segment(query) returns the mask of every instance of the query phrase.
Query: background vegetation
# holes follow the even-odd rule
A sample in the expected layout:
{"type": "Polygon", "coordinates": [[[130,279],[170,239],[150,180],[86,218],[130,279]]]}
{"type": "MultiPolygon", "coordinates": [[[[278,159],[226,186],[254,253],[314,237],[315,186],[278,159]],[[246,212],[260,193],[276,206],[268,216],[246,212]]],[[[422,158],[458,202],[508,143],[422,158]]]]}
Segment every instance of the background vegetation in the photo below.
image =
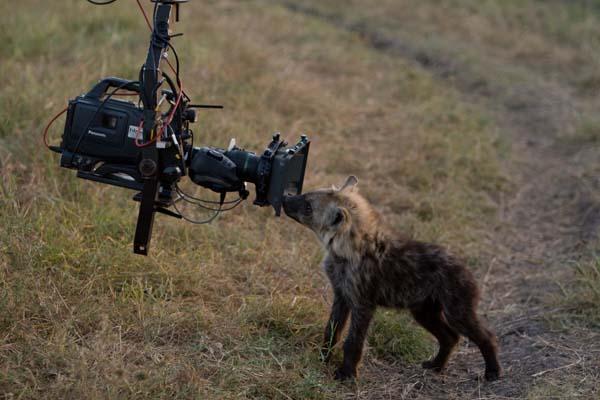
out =
{"type": "MultiPolygon", "coordinates": [[[[289,398],[430,398],[591,396],[599,390],[598,340],[599,291],[598,258],[593,256],[597,224],[600,121],[595,114],[600,86],[599,29],[600,7],[597,2],[456,0],[352,1],[195,1],[182,7],[182,21],[174,29],[186,35],[174,41],[181,58],[186,91],[196,102],[223,103],[226,110],[202,112],[195,130],[197,143],[224,146],[232,136],[247,149],[261,150],[274,130],[291,139],[307,132],[313,141],[305,185],[307,189],[339,183],[348,173],[359,176],[361,190],[396,228],[423,240],[440,242],[466,259],[484,285],[483,311],[502,340],[506,379],[488,386],[473,378],[482,373],[482,362],[474,349],[464,342],[447,378],[423,373],[417,365],[436,351],[431,338],[404,314],[380,311],[373,327],[362,376],[356,383],[334,383],[331,368],[320,364],[317,351],[330,303],[330,290],[319,265],[323,253],[310,233],[285,218],[273,218],[272,210],[255,208],[250,202],[222,216],[210,226],[194,226],[158,215],[149,258],[131,254],[137,209],[130,192],[75,179],[74,174],[58,167],[57,156],[42,147],[40,133],[50,117],[103,76],[134,78],[146,54],[148,33],[134,0],[122,0],[109,7],[95,7],[82,0],[0,2],[0,15],[11,15],[0,24],[0,215],[0,396],[7,398],[289,398]],[[555,358],[541,360],[539,352],[551,352],[555,358]],[[557,309],[558,321],[547,316],[557,309]],[[563,341],[566,331],[574,341],[563,341]]],[[[51,131],[52,143],[59,143],[61,119],[51,131]]]]}

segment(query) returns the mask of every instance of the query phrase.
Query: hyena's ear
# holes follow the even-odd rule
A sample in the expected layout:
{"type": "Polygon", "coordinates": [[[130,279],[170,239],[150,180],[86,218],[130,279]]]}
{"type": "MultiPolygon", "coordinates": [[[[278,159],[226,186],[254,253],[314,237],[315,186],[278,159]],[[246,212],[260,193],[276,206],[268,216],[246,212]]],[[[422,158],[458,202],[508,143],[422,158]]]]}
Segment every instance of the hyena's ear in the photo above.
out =
{"type": "Polygon", "coordinates": [[[340,191],[349,190],[355,190],[357,189],[358,179],[355,175],[351,175],[349,176],[348,176],[343,186],[341,187],[340,191]]]}

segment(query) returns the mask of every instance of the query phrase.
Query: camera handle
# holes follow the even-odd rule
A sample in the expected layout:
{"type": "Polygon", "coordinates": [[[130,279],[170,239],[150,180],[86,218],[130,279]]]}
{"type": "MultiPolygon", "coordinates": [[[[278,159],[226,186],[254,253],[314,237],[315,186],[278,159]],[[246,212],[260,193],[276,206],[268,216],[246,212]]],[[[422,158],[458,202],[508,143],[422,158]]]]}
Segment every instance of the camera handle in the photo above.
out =
{"type": "Polygon", "coordinates": [[[94,99],[99,99],[107,93],[109,88],[117,88],[124,89],[139,93],[140,92],[140,88],[139,84],[133,81],[127,80],[121,78],[111,77],[103,79],[94,86],[85,96],[94,99]]]}
{"type": "MultiPolygon", "coordinates": [[[[145,63],[140,73],[140,95],[143,105],[143,131],[141,135],[144,142],[150,139],[150,134],[155,127],[157,96],[157,83],[159,82],[160,64],[169,40],[169,23],[172,6],[178,2],[168,1],[159,1],[157,7],[147,58],[145,63]]],[[[142,148],[142,158],[139,164],[139,169],[142,176],[143,184],[141,200],[138,216],[134,241],[134,253],[138,254],[147,255],[149,248],[156,208],[156,204],[160,185],[158,177],[159,156],[155,144],[142,148]]]]}

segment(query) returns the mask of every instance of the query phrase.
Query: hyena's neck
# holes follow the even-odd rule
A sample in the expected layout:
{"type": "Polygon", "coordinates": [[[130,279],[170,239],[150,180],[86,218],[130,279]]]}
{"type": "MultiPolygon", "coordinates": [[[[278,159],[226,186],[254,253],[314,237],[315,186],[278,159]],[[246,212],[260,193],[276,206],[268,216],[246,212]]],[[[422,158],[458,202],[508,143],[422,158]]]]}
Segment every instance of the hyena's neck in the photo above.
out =
{"type": "Polygon", "coordinates": [[[322,237],[323,244],[328,253],[337,259],[341,259],[354,264],[359,264],[364,257],[371,253],[381,253],[386,242],[384,233],[378,230],[368,231],[362,230],[355,227],[349,229],[322,237]]]}

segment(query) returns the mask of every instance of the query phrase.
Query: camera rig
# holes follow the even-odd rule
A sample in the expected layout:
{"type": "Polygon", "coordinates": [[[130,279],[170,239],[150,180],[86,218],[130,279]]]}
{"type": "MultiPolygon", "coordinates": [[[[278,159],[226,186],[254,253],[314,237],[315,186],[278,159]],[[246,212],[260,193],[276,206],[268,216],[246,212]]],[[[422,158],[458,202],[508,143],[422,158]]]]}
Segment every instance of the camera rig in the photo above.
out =
{"type": "Polygon", "coordinates": [[[259,206],[271,205],[279,216],[283,195],[301,194],[310,143],[304,134],[298,143],[288,148],[278,133],[274,134],[271,142],[260,156],[236,146],[233,139],[227,149],[193,146],[193,133],[189,124],[196,122],[196,108],[222,108],[222,106],[192,104],[184,91],[179,74],[179,59],[171,41],[169,27],[173,7],[179,20],[179,6],[188,0],[152,0],[154,7],[152,32],[147,57],[136,81],[112,77],[103,79],[88,92],[73,99],[68,104],[66,122],[60,146],[48,146],[52,150],[61,154],[59,166],[77,170],[77,177],[93,181],[139,191],[133,198],[140,203],[134,242],[134,252],[147,256],[156,212],[197,223],[211,222],[220,212],[232,209],[249,196],[245,182],[255,183],[256,192],[255,204],[259,206]],[[220,201],[203,200],[187,195],[177,184],[186,174],[196,184],[220,194],[220,201]],[[216,212],[210,219],[195,222],[182,214],[177,207],[178,201],[186,201],[216,212]],[[175,80],[159,68],[170,50],[175,55],[176,68],[166,61],[176,75],[175,80]],[[139,97],[138,103],[116,99],[124,93],[139,97]],[[238,192],[239,198],[234,201],[224,201],[228,192],[238,192]],[[169,105],[166,112],[161,111],[162,105],[169,105]],[[166,82],[168,89],[161,88],[166,82]]]}

